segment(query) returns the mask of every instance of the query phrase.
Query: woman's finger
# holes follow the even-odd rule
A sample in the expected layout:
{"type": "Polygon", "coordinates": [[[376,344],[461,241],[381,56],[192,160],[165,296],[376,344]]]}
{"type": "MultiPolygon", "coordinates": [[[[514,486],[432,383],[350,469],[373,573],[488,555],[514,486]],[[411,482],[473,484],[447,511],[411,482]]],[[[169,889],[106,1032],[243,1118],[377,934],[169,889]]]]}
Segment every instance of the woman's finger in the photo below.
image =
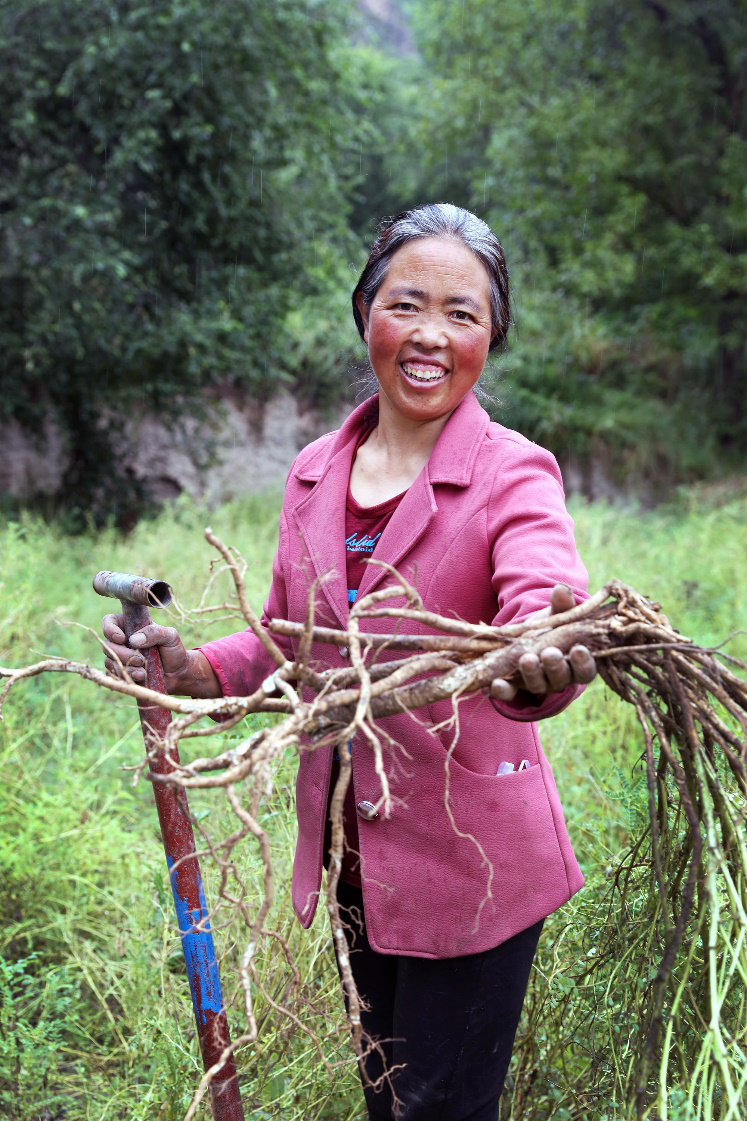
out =
{"type": "Polygon", "coordinates": [[[561,583],[554,586],[551,593],[551,604],[550,615],[561,614],[572,609],[576,604],[574,595],[570,587],[566,584],[561,583]]]}
{"type": "Polygon", "coordinates": [[[111,642],[121,644],[125,643],[124,622],[122,615],[112,613],[104,616],[102,620],[102,630],[105,638],[111,642]]]}
{"type": "MultiPolygon", "coordinates": [[[[107,615],[103,621],[105,666],[108,673],[118,677],[127,677],[138,684],[147,682],[147,666],[150,651],[159,651],[168,689],[182,687],[184,671],[189,668],[189,656],[176,629],[155,624],[144,626],[132,634],[127,644],[125,638],[123,617],[118,615],[107,615]]],[[[216,681],[215,688],[220,689],[216,681]]]]}
{"type": "Polygon", "coordinates": [[[130,638],[129,645],[136,649],[148,649],[155,646],[172,647],[181,646],[181,640],[175,628],[167,627],[157,624],[150,624],[133,633],[130,638]]]}
{"type": "Polygon", "coordinates": [[[489,690],[491,696],[503,701],[512,701],[520,688],[536,694],[542,694],[562,691],[572,683],[585,684],[593,680],[597,672],[596,662],[587,647],[577,644],[566,657],[558,647],[546,647],[539,656],[530,652],[522,655],[518,663],[518,683],[501,678],[494,679],[489,690]]]}
{"type": "Polygon", "coordinates": [[[588,649],[584,645],[578,644],[571,649],[569,657],[573,673],[574,680],[580,684],[585,684],[591,681],[596,676],[597,670],[595,659],[588,649]]]}
{"type": "Polygon", "coordinates": [[[518,692],[518,686],[505,679],[499,678],[492,680],[489,691],[491,696],[502,701],[512,701],[518,692]]]}
{"type": "Polygon", "coordinates": [[[519,660],[518,667],[523,683],[523,688],[531,692],[542,694],[547,692],[548,684],[539,659],[534,653],[525,653],[519,660]]]}
{"type": "Polygon", "coordinates": [[[110,658],[106,658],[104,664],[106,671],[112,676],[122,678],[126,675],[133,681],[137,683],[144,683],[146,680],[146,671],[142,663],[137,664],[132,657],[128,665],[124,661],[120,662],[110,658]]]}
{"type": "Polygon", "coordinates": [[[562,652],[559,648],[550,646],[545,648],[541,653],[542,668],[547,679],[550,692],[559,692],[566,688],[571,682],[573,677],[571,667],[562,652]]]}
{"type": "Polygon", "coordinates": [[[142,667],[146,664],[142,654],[127,647],[108,642],[104,647],[105,658],[115,664],[119,663],[125,666],[131,666],[142,667]]]}

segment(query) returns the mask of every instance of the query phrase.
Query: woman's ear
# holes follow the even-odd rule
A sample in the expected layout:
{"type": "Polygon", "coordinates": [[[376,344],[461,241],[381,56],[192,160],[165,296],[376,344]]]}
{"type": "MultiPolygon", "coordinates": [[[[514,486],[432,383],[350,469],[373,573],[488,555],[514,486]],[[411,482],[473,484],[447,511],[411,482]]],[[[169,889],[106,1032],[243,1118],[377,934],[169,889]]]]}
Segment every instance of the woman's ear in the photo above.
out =
{"type": "Polygon", "coordinates": [[[356,295],[356,305],[363,321],[364,329],[364,340],[368,345],[369,308],[364,299],[363,292],[359,291],[356,295]]]}

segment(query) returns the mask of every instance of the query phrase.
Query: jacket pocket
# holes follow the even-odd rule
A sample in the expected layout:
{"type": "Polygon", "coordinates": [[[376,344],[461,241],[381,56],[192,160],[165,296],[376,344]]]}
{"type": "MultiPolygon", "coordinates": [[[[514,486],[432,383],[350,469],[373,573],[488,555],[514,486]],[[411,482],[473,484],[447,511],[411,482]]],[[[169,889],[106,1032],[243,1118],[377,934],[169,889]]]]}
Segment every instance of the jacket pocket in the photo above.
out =
{"type": "MultiPolygon", "coordinates": [[[[540,755],[535,726],[530,723],[517,723],[499,715],[490,705],[487,698],[480,698],[478,703],[473,707],[468,703],[462,706],[460,713],[460,731],[459,740],[452,751],[453,733],[449,728],[440,728],[436,733],[435,739],[440,747],[444,758],[448,755],[452,766],[467,773],[485,777],[495,777],[500,762],[512,762],[517,773],[522,760],[527,759],[530,770],[539,764],[540,755]]],[[[443,721],[443,713],[436,713],[438,717],[443,721]]]]}

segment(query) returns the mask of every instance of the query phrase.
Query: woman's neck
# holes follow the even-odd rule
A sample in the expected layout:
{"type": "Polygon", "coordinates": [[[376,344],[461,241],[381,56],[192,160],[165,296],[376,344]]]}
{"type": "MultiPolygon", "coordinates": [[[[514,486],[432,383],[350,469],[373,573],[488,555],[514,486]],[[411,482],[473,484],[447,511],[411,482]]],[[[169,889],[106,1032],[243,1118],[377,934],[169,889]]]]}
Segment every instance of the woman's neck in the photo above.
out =
{"type": "Polygon", "coordinates": [[[411,460],[420,463],[419,471],[429,458],[437,441],[451,414],[450,412],[442,416],[424,421],[411,420],[395,410],[381,393],[379,399],[379,422],[376,432],[379,445],[386,456],[394,463],[399,462],[406,463],[411,460]]]}
{"type": "Polygon", "coordinates": [[[353,496],[361,506],[377,505],[408,489],[428,461],[439,436],[451,414],[423,422],[412,421],[393,410],[384,397],[380,394],[378,424],[364,444],[359,449],[351,470],[350,485],[353,496]]]}

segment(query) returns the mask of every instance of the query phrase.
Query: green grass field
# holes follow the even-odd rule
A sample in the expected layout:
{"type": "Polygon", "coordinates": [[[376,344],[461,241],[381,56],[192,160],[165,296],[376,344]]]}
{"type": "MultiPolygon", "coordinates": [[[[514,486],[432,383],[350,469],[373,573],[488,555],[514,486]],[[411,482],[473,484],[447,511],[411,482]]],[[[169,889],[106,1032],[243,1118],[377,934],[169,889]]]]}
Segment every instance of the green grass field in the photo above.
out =
{"type": "MultiPolygon", "coordinates": [[[[1,734],[0,833],[0,1116],[18,1121],[137,1121],[176,1121],[183,1116],[201,1071],[150,786],[121,768],[139,762],[142,744],[133,706],[80,680],[54,674],[19,684],[6,703],[1,734]]],[[[17,667],[49,654],[100,662],[97,643],[86,627],[98,630],[104,602],[91,591],[91,577],[100,567],[143,572],[169,579],[186,605],[198,601],[212,554],[201,535],[206,522],[250,559],[249,591],[259,607],[267,587],[276,534],[278,502],[267,499],[237,502],[210,514],[181,502],[125,539],[112,531],[73,539],[30,517],[0,526],[0,664],[17,667]]],[[[647,513],[575,504],[572,509],[593,589],[614,575],[661,602],[674,625],[703,646],[747,626],[747,489],[736,485],[681,493],[671,506],[647,513]]],[[[294,761],[288,758],[276,773],[276,797],[264,820],[273,837],[278,870],[278,900],[271,924],[289,939],[306,986],[303,1018],[323,1040],[331,1074],[310,1039],[276,1020],[266,999],[258,994],[259,1043],[240,1055],[248,1117],[302,1121],[361,1118],[363,1111],[336,990],[336,973],[324,914],[306,934],[291,919],[288,888],[293,839],[292,789],[294,761]]],[[[542,727],[543,740],[561,793],[575,850],[587,876],[587,888],[548,922],[543,942],[571,949],[578,941],[557,939],[558,931],[594,922],[595,891],[645,814],[645,781],[639,765],[641,741],[632,712],[596,682],[572,708],[542,727]]],[[[217,934],[227,992],[234,993],[241,929],[219,916],[217,934]]],[[[272,998],[283,996],[290,974],[278,950],[269,947],[261,964],[272,998]]],[[[216,832],[229,823],[219,799],[202,792],[190,802],[216,832]]],[[[571,1118],[560,1087],[551,1087],[533,1117],[571,1118]]],[[[183,632],[186,642],[221,634],[219,624],[183,632]]],[[[246,847],[244,872],[251,881],[258,854],[246,847]]],[[[745,656],[746,642],[739,636],[730,649],[745,656]]],[[[672,1101],[671,1120],[685,1118],[672,1101]]]]}

